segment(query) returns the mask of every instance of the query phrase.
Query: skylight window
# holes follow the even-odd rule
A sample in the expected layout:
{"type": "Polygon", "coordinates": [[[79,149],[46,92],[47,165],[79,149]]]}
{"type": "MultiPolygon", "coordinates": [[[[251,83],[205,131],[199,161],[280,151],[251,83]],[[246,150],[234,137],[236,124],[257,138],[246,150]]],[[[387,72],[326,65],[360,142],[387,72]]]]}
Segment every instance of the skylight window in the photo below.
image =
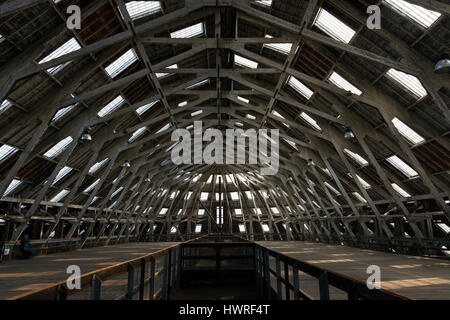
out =
{"type": "Polygon", "coordinates": [[[120,107],[125,101],[121,95],[119,95],[113,100],[109,103],[102,109],[99,111],[97,115],[101,118],[106,116],[110,114],[120,107]]]}
{"type": "Polygon", "coordinates": [[[2,195],[5,196],[5,197],[11,194],[21,185],[22,181],[17,179],[13,179],[9,186],[7,188],[4,194],[2,195]]]}
{"type": "Polygon", "coordinates": [[[68,194],[69,194],[70,191],[66,189],[63,190],[50,200],[50,202],[58,202],[62,199],[68,194]]]}
{"type": "Polygon", "coordinates": [[[256,117],[254,115],[248,114],[247,113],[246,118],[252,120],[256,120],[256,117]]]}
{"type": "Polygon", "coordinates": [[[443,231],[443,232],[447,234],[450,233],[450,228],[447,224],[440,222],[442,223],[435,223],[437,227],[443,231]]]}
{"type": "Polygon", "coordinates": [[[205,80],[199,82],[192,85],[188,87],[187,88],[187,89],[191,89],[199,87],[204,85],[208,83],[209,83],[209,79],[205,79],[205,80]]]}
{"type": "Polygon", "coordinates": [[[0,35],[0,43],[2,43],[5,39],[3,35],[1,33],[0,35]]]}
{"type": "Polygon", "coordinates": [[[165,215],[168,211],[168,208],[162,208],[159,214],[161,215],[165,215]]]}
{"type": "Polygon", "coordinates": [[[55,179],[53,183],[54,186],[56,184],[68,174],[72,171],[72,168],[66,166],[60,170],[55,179]]]}
{"type": "Polygon", "coordinates": [[[271,207],[271,209],[272,213],[276,214],[280,214],[280,212],[277,207],[271,207]]]}
{"type": "Polygon", "coordinates": [[[261,224],[263,231],[264,232],[266,233],[270,231],[270,229],[268,225],[266,224],[261,224]]]}
{"type": "Polygon", "coordinates": [[[325,182],[324,185],[329,189],[336,195],[340,195],[340,192],[336,189],[330,184],[327,182],[325,182]]]}
{"type": "Polygon", "coordinates": [[[246,231],[245,225],[243,224],[239,224],[239,229],[240,233],[245,233],[246,231]]]}
{"type": "Polygon", "coordinates": [[[196,225],[195,229],[195,233],[201,233],[202,227],[203,226],[199,224],[197,225],[196,225]]]}
{"type": "Polygon", "coordinates": [[[395,69],[391,68],[386,74],[387,77],[393,80],[399,84],[407,91],[412,94],[416,97],[420,99],[428,95],[427,91],[422,85],[419,79],[412,75],[399,71],[395,69]]]}
{"type": "Polygon", "coordinates": [[[336,86],[342,89],[352,93],[358,96],[362,94],[362,91],[357,88],[337,73],[333,72],[329,78],[329,81],[336,86]]]}
{"type": "Polygon", "coordinates": [[[100,179],[97,179],[96,181],[86,188],[83,192],[84,193],[89,193],[97,186],[100,181],[100,179]]]}
{"type": "Polygon", "coordinates": [[[204,35],[204,24],[205,23],[201,22],[194,25],[181,29],[170,34],[171,38],[192,38],[204,35]]]}
{"type": "Polygon", "coordinates": [[[249,191],[245,191],[245,193],[248,199],[251,199],[249,200],[253,199],[253,196],[251,192],[249,191]]]}
{"type": "Polygon", "coordinates": [[[365,166],[369,164],[365,159],[358,154],[353,152],[348,149],[344,149],[344,153],[345,153],[352,159],[357,163],[362,166],[365,166]]]}
{"type": "Polygon", "coordinates": [[[148,104],[138,108],[139,109],[136,109],[137,114],[140,116],[141,116],[150,109],[156,104],[160,101],[155,101],[153,102],[148,104]]]}
{"type": "MultiPolygon", "coordinates": [[[[372,186],[368,183],[358,175],[357,176],[356,174],[357,178],[365,190],[366,189],[370,189],[371,187],[372,186]]],[[[348,175],[351,179],[352,177],[352,176],[349,172],[348,175]]]]}
{"type": "Polygon", "coordinates": [[[17,152],[19,150],[16,148],[5,144],[0,147],[0,163],[4,161],[17,152]]]}
{"type": "Polygon", "coordinates": [[[393,183],[391,184],[394,190],[401,196],[405,198],[411,197],[411,195],[402,188],[395,183],[393,183]]]}
{"type": "Polygon", "coordinates": [[[325,33],[336,40],[346,43],[349,43],[354,36],[356,32],[348,26],[326,10],[322,8],[320,9],[315,21],[314,24],[316,26],[325,33]]]}
{"type": "Polygon", "coordinates": [[[253,210],[255,214],[260,215],[262,215],[262,212],[260,208],[254,208],[253,210]]]}
{"type": "MultiPolygon", "coordinates": [[[[70,53],[77,50],[81,49],[81,47],[78,42],[75,38],[71,38],[71,39],[58,48],[47,56],[38,62],[40,64],[44,64],[42,63],[48,62],[62,56],[70,53]]],[[[53,75],[55,74],[72,62],[70,61],[67,62],[62,64],[58,66],[48,69],[47,72],[53,75]]]]}
{"type": "Polygon", "coordinates": [[[242,213],[242,209],[238,208],[239,209],[234,209],[235,214],[236,216],[240,216],[244,213],[242,213]]]}
{"type": "Polygon", "coordinates": [[[367,202],[358,192],[354,192],[352,193],[355,198],[362,203],[367,203],[367,202]]]}
{"type": "Polygon", "coordinates": [[[115,197],[117,195],[124,189],[123,187],[119,187],[116,191],[115,190],[111,196],[111,199],[115,197]]]}
{"type": "Polygon", "coordinates": [[[199,111],[196,111],[192,113],[191,112],[191,117],[194,117],[199,115],[203,113],[203,111],[201,110],[197,110],[199,111]]]}
{"type": "Polygon", "coordinates": [[[402,15],[407,17],[411,19],[420,25],[425,28],[429,28],[441,15],[440,13],[426,9],[418,5],[412,4],[408,2],[401,0],[385,0],[385,3],[390,7],[402,15]]]}
{"type": "Polygon", "coordinates": [[[239,197],[238,192],[231,192],[230,195],[232,200],[234,201],[239,200],[239,197]]]}
{"type": "Polygon", "coordinates": [[[291,76],[289,79],[288,84],[290,86],[308,100],[311,98],[314,93],[314,92],[297,79],[295,77],[291,76]]]}
{"type": "Polygon", "coordinates": [[[134,50],[135,49],[130,49],[108,66],[105,69],[108,74],[111,78],[115,78],[117,76],[122,72],[125,70],[136,61],[138,60],[137,56],[134,50]]]}
{"type": "Polygon", "coordinates": [[[109,161],[109,158],[107,158],[103,160],[94,164],[89,170],[89,174],[93,174],[97,172],[101,168],[109,161]]]}
{"type": "Polygon", "coordinates": [[[125,4],[128,12],[130,16],[133,20],[141,18],[161,11],[161,6],[159,1],[130,1],[125,4]]]}
{"type": "Polygon", "coordinates": [[[206,192],[202,192],[200,198],[201,201],[205,201],[208,200],[209,195],[210,194],[206,192]]]}
{"type": "Polygon", "coordinates": [[[198,216],[203,216],[205,214],[205,210],[203,209],[199,209],[198,212],[198,216]]]}
{"type": "Polygon", "coordinates": [[[393,118],[392,122],[402,136],[412,145],[416,145],[424,142],[426,140],[425,139],[408,126],[400,120],[397,118],[393,118]]]}
{"type": "Polygon", "coordinates": [[[179,102],[178,107],[183,107],[187,106],[188,102],[186,101],[184,101],[180,103],[179,102]]]}
{"type": "MultiPolygon", "coordinates": [[[[289,54],[292,48],[292,43],[265,43],[263,46],[286,55],[289,54]]],[[[265,38],[273,38],[272,36],[268,35],[266,35],[265,38]]]]}
{"type": "Polygon", "coordinates": [[[237,96],[237,99],[243,102],[248,103],[250,102],[250,100],[242,97],[241,96],[237,96]]]}
{"type": "Polygon", "coordinates": [[[133,143],[135,141],[146,132],[147,128],[146,127],[142,127],[144,128],[141,128],[135,131],[132,135],[128,141],[129,143],[133,143]]]}
{"type": "Polygon", "coordinates": [[[258,0],[254,2],[270,7],[272,4],[272,0],[258,0]]]}
{"type": "Polygon", "coordinates": [[[256,69],[258,65],[258,63],[254,61],[238,55],[236,54],[234,55],[235,59],[235,64],[238,66],[244,67],[245,68],[256,69]]]}
{"type": "Polygon", "coordinates": [[[167,124],[160,129],[160,130],[156,132],[156,134],[161,133],[169,129],[170,128],[170,124],[169,123],[167,124]]]}
{"type": "Polygon", "coordinates": [[[74,108],[78,104],[72,104],[74,105],[70,105],[63,108],[59,109],[51,121],[53,123],[57,122],[58,120],[62,118],[74,108]]]}
{"type": "Polygon", "coordinates": [[[6,100],[4,100],[0,106],[0,114],[4,113],[7,110],[13,105],[10,101],[6,100]]]}
{"type": "Polygon", "coordinates": [[[317,124],[316,120],[315,120],[308,115],[304,112],[302,112],[301,115],[302,119],[306,121],[309,125],[315,129],[315,130],[320,131],[322,130],[320,126],[317,124]]]}
{"type": "Polygon", "coordinates": [[[394,155],[386,159],[388,162],[398,170],[403,173],[406,177],[411,178],[418,176],[418,173],[402,160],[398,157],[394,155]]]}
{"type": "Polygon", "coordinates": [[[69,137],[66,138],[57,143],[57,144],[45,153],[44,156],[51,159],[55,158],[63,152],[69,145],[73,140],[73,138],[69,136],[69,137]]]}
{"type": "Polygon", "coordinates": [[[298,151],[298,149],[295,143],[284,138],[282,139],[292,147],[298,151]]]}
{"type": "MultiPolygon", "coordinates": [[[[168,73],[156,73],[156,75],[158,79],[166,77],[173,74],[168,73]]],[[[174,64],[167,67],[169,69],[178,69],[178,65],[176,64],[174,64]]]]}

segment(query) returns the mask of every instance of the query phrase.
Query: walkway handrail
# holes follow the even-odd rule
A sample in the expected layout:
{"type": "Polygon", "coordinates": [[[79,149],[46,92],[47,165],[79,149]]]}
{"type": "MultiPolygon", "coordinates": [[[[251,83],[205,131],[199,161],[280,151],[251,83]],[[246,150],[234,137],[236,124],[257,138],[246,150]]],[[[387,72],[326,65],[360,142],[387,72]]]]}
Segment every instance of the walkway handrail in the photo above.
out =
{"type": "Polygon", "coordinates": [[[286,290],[285,295],[288,301],[290,298],[290,290],[293,291],[295,300],[301,299],[312,300],[310,296],[300,289],[299,276],[298,272],[301,271],[319,280],[320,300],[329,300],[329,285],[346,292],[349,300],[363,299],[374,300],[413,300],[413,299],[389,290],[383,289],[376,289],[370,290],[365,282],[350,277],[297,259],[280,253],[256,243],[256,252],[255,256],[257,265],[258,286],[265,291],[270,300],[271,291],[270,274],[273,274],[277,280],[277,288],[276,293],[280,299],[282,295],[280,291],[282,282],[285,286],[286,290]],[[276,270],[271,269],[269,262],[269,256],[275,257],[276,270]],[[293,273],[293,284],[290,281],[288,266],[292,266],[293,273]],[[281,262],[284,262],[284,278],[281,269],[281,262]]]}
{"type": "MultiPolygon", "coordinates": [[[[80,289],[68,289],[66,280],[58,282],[36,290],[28,292],[22,294],[8,299],[9,300],[65,300],[67,297],[78,293],[89,288],[94,288],[96,284],[116,277],[127,272],[131,273],[136,268],[140,268],[145,270],[146,265],[150,263],[151,272],[154,272],[149,277],[145,279],[141,276],[141,286],[146,284],[162,274],[155,271],[155,260],[163,256],[167,257],[163,263],[170,265],[164,265],[163,272],[165,277],[170,277],[170,271],[166,268],[174,268],[174,272],[177,265],[171,262],[172,256],[169,254],[173,252],[177,254],[173,258],[174,260],[179,259],[180,252],[175,252],[175,249],[180,249],[182,243],[187,243],[201,239],[201,237],[184,242],[177,243],[171,246],[146,255],[104,268],[95,270],[82,275],[78,278],[72,280],[80,279],[80,289]]],[[[96,292],[91,292],[91,299],[95,299],[96,292]]],[[[170,283],[170,279],[168,279],[167,283],[170,283]]]]}

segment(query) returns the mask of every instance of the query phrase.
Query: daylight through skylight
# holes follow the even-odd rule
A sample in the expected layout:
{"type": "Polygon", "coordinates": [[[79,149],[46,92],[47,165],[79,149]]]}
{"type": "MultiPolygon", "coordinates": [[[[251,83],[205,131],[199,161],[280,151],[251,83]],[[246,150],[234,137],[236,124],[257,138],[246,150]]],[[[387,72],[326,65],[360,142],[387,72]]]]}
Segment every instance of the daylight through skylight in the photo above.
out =
{"type": "Polygon", "coordinates": [[[314,93],[314,92],[296,78],[292,76],[289,79],[288,84],[299,93],[308,100],[311,98],[314,93]]]}
{"type": "Polygon", "coordinates": [[[430,10],[424,8],[418,5],[412,4],[406,1],[400,0],[385,0],[385,3],[390,7],[402,15],[406,16],[425,28],[429,28],[441,15],[441,13],[430,10]]]}
{"type": "Polygon", "coordinates": [[[398,170],[403,173],[406,177],[410,178],[418,176],[418,173],[396,155],[395,155],[386,159],[388,162],[398,170]]]}
{"type": "Polygon", "coordinates": [[[329,81],[336,86],[357,95],[361,95],[362,91],[357,88],[337,73],[333,72],[329,78],[329,81]]]}
{"type": "MultiPolygon", "coordinates": [[[[80,49],[81,47],[78,42],[75,38],[71,38],[71,39],[58,48],[47,56],[38,62],[41,64],[55,59],[64,55],[80,49]]],[[[61,70],[71,62],[72,61],[68,61],[68,62],[62,64],[58,66],[48,69],[47,72],[53,75],[60,71],[61,70]]]]}
{"type": "Polygon", "coordinates": [[[69,136],[69,137],[66,138],[57,143],[57,144],[45,153],[44,156],[51,159],[55,158],[63,152],[73,140],[73,138],[69,136]]]}
{"type": "Polygon", "coordinates": [[[97,115],[101,118],[102,117],[104,117],[110,114],[122,105],[125,101],[121,95],[119,95],[119,96],[109,103],[103,108],[99,111],[97,115]]]}
{"type": "MultiPolygon", "coordinates": [[[[292,48],[292,43],[265,43],[263,46],[286,55],[289,54],[292,48]]],[[[273,38],[272,36],[268,35],[264,36],[267,38],[273,38]]]]}
{"type": "Polygon", "coordinates": [[[111,78],[115,78],[117,76],[131,65],[136,61],[138,60],[137,56],[134,50],[135,49],[130,49],[122,55],[108,66],[105,69],[108,74],[111,78]]]}
{"type": "Polygon", "coordinates": [[[326,10],[322,8],[319,12],[314,24],[316,26],[325,33],[336,40],[346,43],[349,43],[355,34],[355,31],[348,26],[326,10]]]}
{"type": "Polygon", "coordinates": [[[393,118],[392,122],[399,132],[410,144],[415,145],[416,145],[425,141],[425,139],[400,120],[397,118],[393,118]]]}
{"type": "Polygon", "coordinates": [[[414,76],[391,68],[386,74],[387,77],[395,81],[408,91],[418,98],[422,98],[428,95],[426,89],[422,85],[422,84],[418,78],[414,76]]]}
{"type": "Polygon", "coordinates": [[[170,34],[171,38],[190,38],[197,37],[203,35],[204,35],[204,24],[205,23],[201,22],[191,26],[181,29],[170,34]]]}
{"type": "Polygon", "coordinates": [[[253,69],[257,68],[258,64],[258,63],[254,61],[238,55],[236,53],[235,56],[235,64],[242,67],[247,68],[253,69]]]}
{"type": "Polygon", "coordinates": [[[162,11],[161,6],[159,1],[132,1],[125,3],[126,7],[126,8],[132,20],[137,19],[138,19],[148,15],[149,15],[162,11]]]}

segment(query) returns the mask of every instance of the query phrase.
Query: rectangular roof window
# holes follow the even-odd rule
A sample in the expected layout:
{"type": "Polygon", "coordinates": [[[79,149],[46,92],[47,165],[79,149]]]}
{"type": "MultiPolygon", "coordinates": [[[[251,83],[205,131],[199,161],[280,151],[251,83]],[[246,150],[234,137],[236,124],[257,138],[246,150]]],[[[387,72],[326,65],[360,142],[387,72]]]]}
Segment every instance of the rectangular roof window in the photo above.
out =
{"type": "Polygon", "coordinates": [[[334,193],[337,195],[340,195],[340,192],[336,189],[330,184],[327,182],[325,182],[324,185],[334,193]]]}
{"type": "Polygon", "coordinates": [[[69,137],[66,138],[57,143],[56,145],[47,151],[44,155],[46,157],[51,159],[55,158],[59,155],[72,143],[73,139],[73,138],[69,136],[69,137]]]}
{"type": "Polygon", "coordinates": [[[265,223],[261,224],[263,231],[263,232],[267,232],[266,233],[270,231],[268,224],[263,224],[265,223]]]}
{"type": "Polygon", "coordinates": [[[7,159],[11,156],[18,151],[18,149],[14,147],[5,144],[0,147],[0,163],[7,159]]]}
{"type": "Polygon", "coordinates": [[[385,0],[384,2],[390,7],[402,15],[407,17],[411,19],[420,25],[425,28],[429,28],[441,15],[441,13],[430,10],[424,8],[418,5],[412,4],[406,1],[400,0],[385,0]]]}
{"type": "Polygon", "coordinates": [[[195,228],[195,232],[197,233],[201,233],[202,227],[202,225],[201,224],[197,224],[195,228]]]}
{"type": "Polygon", "coordinates": [[[231,192],[230,195],[232,200],[237,201],[235,200],[239,200],[239,197],[238,192],[231,192]]]}
{"type": "Polygon", "coordinates": [[[120,186],[122,187],[120,187],[116,190],[115,190],[111,196],[111,200],[113,198],[121,192],[124,188],[125,187],[120,186]]]}
{"type": "Polygon", "coordinates": [[[165,125],[161,128],[161,129],[156,132],[156,134],[158,134],[167,130],[170,128],[170,123],[169,123],[165,125]]]}
{"type": "Polygon", "coordinates": [[[393,118],[392,122],[402,136],[412,145],[416,145],[424,142],[426,140],[425,139],[408,126],[400,120],[397,118],[393,118]]]}
{"type": "Polygon", "coordinates": [[[358,96],[362,94],[362,91],[357,88],[337,73],[333,72],[329,78],[328,80],[333,84],[338,87],[342,89],[352,93],[358,96]]]}
{"type": "MultiPolygon", "coordinates": [[[[47,56],[42,59],[37,63],[41,64],[47,62],[48,62],[57,58],[70,53],[77,50],[81,49],[81,47],[77,40],[74,38],[72,38],[66,42],[47,56]]],[[[58,66],[48,69],[47,72],[53,75],[55,74],[72,62],[68,61],[58,66]]]]}
{"type": "Polygon", "coordinates": [[[291,76],[288,81],[288,85],[292,87],[294,89],[304,97],[308,100],[311,98],[314,93],[314,92],[296,78],[292,76],[291,76]]]}
{"type": "MultiPolygon", "coordinates": [[[[370,187],[372,186],[368,183],[358,175],[356,175],[359,181],[363,187],[363,188],[368,189],[372,188],[370,187]]],[[[351,179],[352,177],[352,176],[349,172],[348,175],[351,179]]]]}
{"type": "Polygon", "coordinates": [[[315,130],[320,131],[322,130],[320,126],[317,124],[316,120],[315,120],[308,115],[304,112],[301,113],[301,118],[306,121],[309,125],[315,129],[315,130]]]}
{"type": "Polygon", "coordinates": [[[246,118],[252,120],[256,120],[256,117],[255,116],[250,114],[246,114],[246,118]]]}
{"type": "Polygon", "coordinates": [[[72,168],[66,166],[60,170],[55,179],[53,183],[54,186],[56,184],[68,174],[72,171],[72,168]]]}
{"type": "Polygon", "coordinates": [[[163,208],[161,209],[159,214],[162,215],[164,215],[168,212],[168,208],[163,208]]]}
{"type": "Polygon", "coordinates": [[[113,62],[105,68],[105,69],[107,73],[111,78],[115,78],[117,76],[125,70],[136,61],[138,60],[138,58],[133,48],[131,49],[130,49],[113,62]]]}
{"type": "Polygon", "coordinates": [[[0,114],[1,114],[7,110],[13,105],[10,101],[6,100],[5,100],[1,103],[0,108],[0,114]]]}
{"type": "Polygon", "coordinates": [[[324,9],[322,7],[319,11],[314,24],[316,26],[325,33],[336,40],[346,43],[350,42],[354,36],[356,32],[340,20],[333,15],[324,9]]]}
{"type": "Polygon", "coordinates": [[[133,143],[135,141],[146,132],[147,128],[146,127],[142,127],[144,128],[141,128],[135,131],[132,135],[128,141],[129,143],[133,143]]]}
{"type": "Polygon", "coordinates": [[[21,185],[22,181],[17,179],[13,179],[9,186],[7,188],[3,196],[9,196],[11,194],[21,185]]]}
{"type": "Polygon", "coordinates": [[[235,214],[236,216],[240,216],[244,213],[242,213],[242,209],[238,208],[239,209],[234,209],[235,214]]]}
{"type": "Polygon", "coordinates": [[[203,113],[203,110],[199,110],[197,111],[196,111],[192,113],[191,112],[191,117],[194,117],[199,115],[203,113]]]}
{"type": "Polygon", "coordinates": [[[388,162],[398,170],[403,173],[406,177],[410,178],[418,176],[418,173],[396,155],[395,155],[386,159],[388,162]]]}
{"type": "Polygon", "coordinates": [[[344,153],[345,153],[352,159],[357,163],[362,166],[365,166],[369,164],[367,160],[366,160],[358,154],[353,152],[352,151],[348,149],[344,149],[344,153]]]}
{"type": "Polygon", "coordinates": [[[254,2],[256,2],[256,3],[264,5],[270,7],[272,4],[272,0],[258,0],[254,2]]]}
{"type": "Polygon", "coordinates": [[[238,66],[244,67],[245,68],[256,69],[258,65],[258,63],[254,61],[238,55],[236,54],[234,55],[235,59],[235,64],[238,66]]]}
{"type": "Polygon", "coordinates": [[[70,105],[63,108],[59,109],[51,121],[53,123],[57,122],[58,120],[62,118],[74,108],[78,104],[72,104],[74,105],[70,105]]]}
{"type": "Polygon", "coordinates": [[[97,179],[96,181],[86,188],[83,192],[84,193],[89,193],[97,186],[100,181],[100,179],[97,179]]]}
{"type": "Polygon", "coordinates": [[[106,116],[110,114],[120,107],[125,101],[121,95],[119,95],[113,100],[109,103],[96,114],[101,118],[106,116]]]}
{"type": "Polygon", "coordinates": [[[170,34],[171,38],[192,38],[204,35],[205,33],[204,27],[204,23],[200,22],[191,26],[181,29],[170,34]]]}
{"type": "MultiPolygon", "coordinates": [[[[286,55],[289,54],[292,48],[292,43],[265,43],[263,46],[286,55]]],[[[266,34],[265,38],[273,38],[273,36],[266,34]]]]}
{"type": "MultiPolygon", "coordinates": [[[[159,80],[159,78],[162,78],[166,77],[173,74],[170,73],[155,73],[155,74],[159,80]]],[[[174,64],[167,67],[169,69],[178,69],[178,65],[176,64],[174,64]]]]}
{"type": "Polygon", "coordinates": [[[62,199],[68,194],[69,194],[70,191],[66,189],[63,190],[50,200],[50,202],[58,202],[62,199]]]}
{"type": "Polygon", "coordinates": [[[284,138],[282,139],[292,147],[298,151],[298,149],[295,143],[284,138]]]}
{"type": "Polygon", "coordinates": [[[407,91],[419,99],[420,99],[428,95],[426,89],[422,85],[422,84],[418,78],[412,75],[399,71],[395,69],[391,68],[385,75],[396,82],[407,91]]]}
{"type": "Polygon", "coordinates": [[[131,1],[126,3],[125,4],[126,8],[130,16],[133,20],[141,18],[145,16],[153,14],[162,11],[161,6],[159,1],[131,1]]]}
{"type": "Polygon", "coordinates": [[[402,188],[395,183],[393,183],[391,184],[394,190],[401,196],[407,198],[412,196],[402,188]]]}
{"type": "Polygon", "coordinates": [[[140,116],[141,116],[146,112],[152,107],[160,101],[155,101],[153,102],[152,102],[136,109],[137,114],[140,116]]]}
{"type": "Polygon", "coordinates": [[[253,196],[251,192],[249,191],[245,191],[245,193],[248,199],[253,199],[253,196]]]}
{"type": "Polygon", "coordinates": [[[209,79],[204,79],[206,80],[203,80],[188,87],[185,89],[191,89],[199,87],[204,85],[208,83],[209,83],[209,79]]]}
{"type": "Polygon", "coordinates": [[[206,192],[202,192],[200,198],[201,201],[205,201],[208,200],[209,195],[210,194],[206,192]]]}
{"type": "Polygon", "coordinates": [[[203,209],[199,209],[198,212],[198,216],[203,216],[205,214],[205,210],[203,209]]]}
{"type": "Polygon", "coordinates": [[[362,203],[367,203],[367,202],[358,192],[354,192],[352,193],[355,198],[362,203]]]}
{"type": "Polygon", "coordinates": [[[107,158],[103,160],[94,164],[89,170],[89,174],[93,174],[97,172],[101,168],[109,161],[109,158],[107,158]]]}

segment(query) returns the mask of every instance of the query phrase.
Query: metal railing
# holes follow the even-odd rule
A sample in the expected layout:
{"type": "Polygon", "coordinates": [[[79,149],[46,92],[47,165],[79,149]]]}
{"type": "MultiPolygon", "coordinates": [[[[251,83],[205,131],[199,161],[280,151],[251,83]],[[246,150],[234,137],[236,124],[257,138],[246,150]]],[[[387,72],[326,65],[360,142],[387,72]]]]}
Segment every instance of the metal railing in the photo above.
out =
{"type": "Polygon", "coordinates": [[[291,300],[313,300],[313,297],[301,288],[300,277],[300,271],[316,279],[318,283],[320,300],[330,300],[330,286],[343,291],[346,293],[348,300],[410,300],[410,298],[403,296],[389,290],[381,289],[370,290],[365,282],[304,262],[259,245],[255,243],[256,284],[258,288],[262,293],[266,299],[291,300]],[[271,258],[274,260],[271,264],[271,258]]]}

